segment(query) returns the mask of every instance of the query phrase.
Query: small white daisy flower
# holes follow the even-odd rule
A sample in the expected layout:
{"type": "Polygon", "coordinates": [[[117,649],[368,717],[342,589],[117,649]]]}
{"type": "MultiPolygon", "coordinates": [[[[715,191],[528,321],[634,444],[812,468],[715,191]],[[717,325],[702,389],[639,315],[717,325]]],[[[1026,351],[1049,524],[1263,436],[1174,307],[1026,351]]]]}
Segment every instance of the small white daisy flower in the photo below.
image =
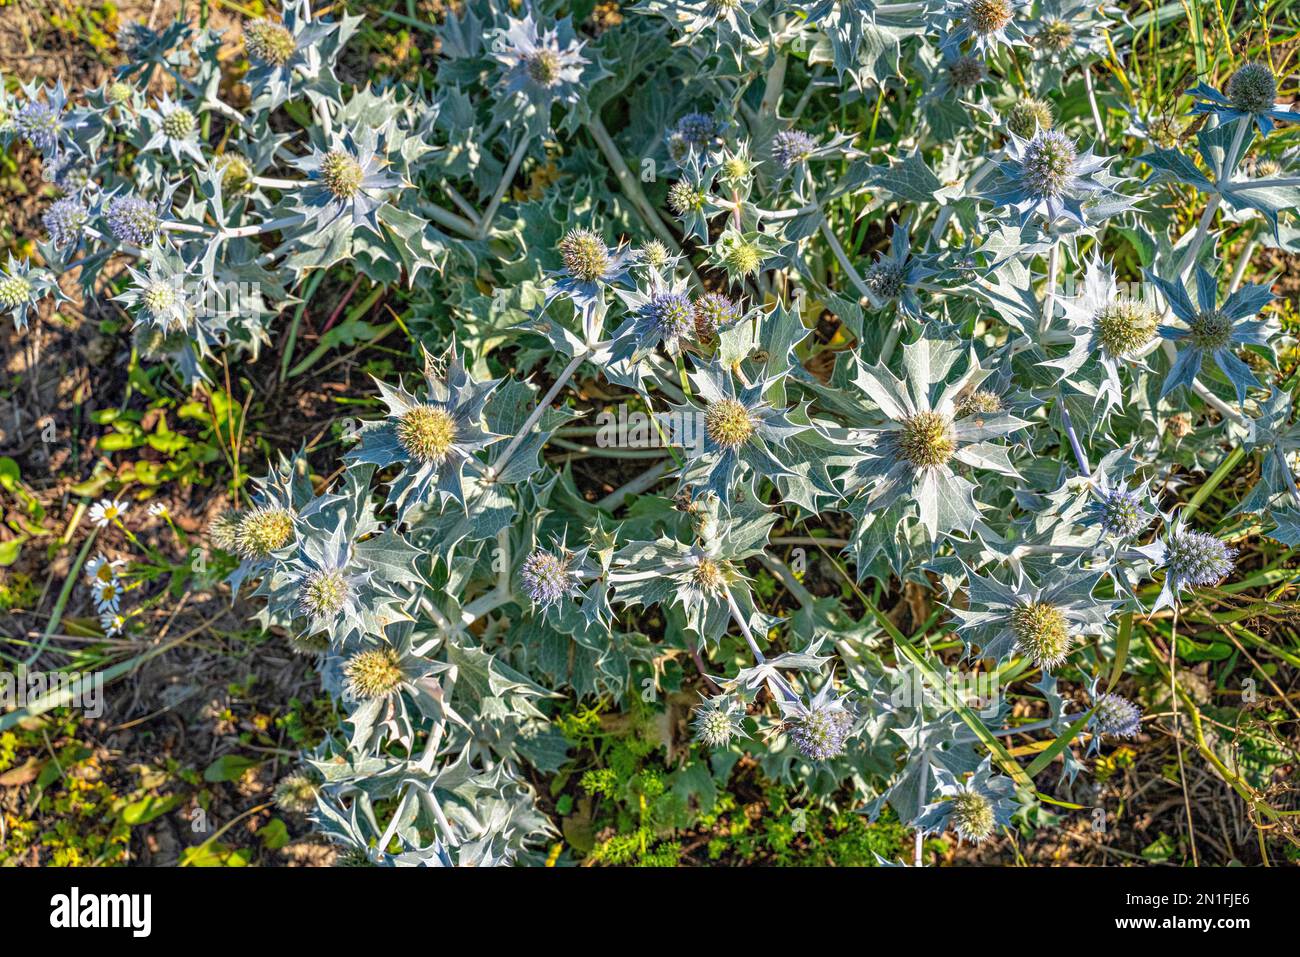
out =
{"type": "Polygon", "coordinates": [[[119,610],[120,602],[123,591],[121,583],[115,579],[96,582],[92,589],[93,597],[96,609],[101,615],[115,613],[119,610]]]}
{"type": "Polygon", "coordinates": [[[103,499],[93,505],[90,511],[90,519],[97,526],[102,528],[115,521],[122,521],[127,511],[127,507],[125,503],[119,500],[103,499]]]}
{"type": "Polygon", "coordinates": [[[102,629],[107,637],[114,637],[123,633],[126,621],[125,617],[119,613],[111,612],[106,612],[101,615],[100,620],[102,629]]]}
{"type": "Polygon", "coordinates": [[[118,577],[118,569],[125,564],[121,559],[112,560],[107,558],[103,553],[98,553],[91,561],[87,562],[84,571],[88,584],[93,588],[97,583],[113,581],[118,577]]]}
{"type": "Polygon", "coordinates": [[[160,501],[156,501],[149,506],[148,511],[148,515],[166,519],[169,515],[169,510],[166,504],[160,501]]]}

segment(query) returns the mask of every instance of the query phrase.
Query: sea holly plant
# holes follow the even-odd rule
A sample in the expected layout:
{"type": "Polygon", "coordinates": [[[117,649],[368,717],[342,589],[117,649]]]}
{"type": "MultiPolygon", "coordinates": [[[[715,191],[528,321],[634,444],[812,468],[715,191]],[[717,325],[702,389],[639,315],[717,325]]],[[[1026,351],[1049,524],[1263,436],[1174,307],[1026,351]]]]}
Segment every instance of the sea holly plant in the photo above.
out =
{"type": "MultiPolygon", "coordinates": [[[[223,557],[232,599],[255,603],[257,625],[312,660],[342,719],[283,790],[349,862],[391,866],[546,863],[568,803],[538,790],[573,759],[564,716],[577,707],[654,708],[676,759],[707,760],[721,783],[740,760],[803,798],[878,815],[888,806],[918,839],[910,862],[923,865],[926,834],[986,844],[1090,798],[1072,789],[1104,742],[1145,736],[1143,707],[1125,684],[1161,668],[1177,707],[1197,706],[1179,680],[1185,633],[1236,570],[1240,541],[1260,529],[1289,547],[1300,541],[1293,329],[1265,286],[1244,280],[1260,243],[1295,244],[1298,189],[1281,142],[1292,118],[1270,66],[1253,62],[1171,101],[1169,115],[1115,109],[1115,69],[1140,29],[1094,4],[997,0],[904,3],[645,0],[599,16],[559,0],[510,5],[464,0],[416,27],[433,39],[418,82],[356,75],[360,19],[294,0],[225,34],[205,25],[127,26],[114,80],[83,97],[29,77],[6,109],[0,139],[42,160],[50,195],[40,244],[0,272],[0,307],[20,327],[46,323],[73,285],[123,306],[137,351],[184,390],[246,364],[256,382],[356,369],[339,400],[361,404],[360,425],[279,458],[210,524],[206,546],[223,557]],[[212,291],[247,286],[235,310],[210,308],[212,291]],[[1227,481],[1243,459],[1253,489],[1227,481]],[[643,421],[643,438],[603,424],[643,421]],[[1167,134],[1196,119],[1195,139],[1167,134]]],[[[1260,615],[1273,613],[1286,573],[1275,566],[1237,583],[1260,615]]],[[[1262,795],[1236,779],[1258,821],[1278,819],[1262,795]]],[[[118,574],[95,568],[108,612],[118,574]]],[[[1204,743],[1217,774],[1235,773],[1204,743]]]]}
{"type": "Polygon", "coordinates": [[[903,379],[896,376],[888,367],[859,365],[852,385],[885,421],[851,432],[858,450],[842,479],[845,492],[868,522],[872,517],[913,512],[929,541],[953,532],[968,534],[979,516],[973,483],[958,473],[956,469],[989,470],[1009,476],[1017,475],[1006,446],[997,441],[1029,424],[1005,413],[957,416],[959,396],[966,390],[976,388],[989,372],[980,366],[973,352],[951,342],[923,338],[903,347],[903,379]]]}

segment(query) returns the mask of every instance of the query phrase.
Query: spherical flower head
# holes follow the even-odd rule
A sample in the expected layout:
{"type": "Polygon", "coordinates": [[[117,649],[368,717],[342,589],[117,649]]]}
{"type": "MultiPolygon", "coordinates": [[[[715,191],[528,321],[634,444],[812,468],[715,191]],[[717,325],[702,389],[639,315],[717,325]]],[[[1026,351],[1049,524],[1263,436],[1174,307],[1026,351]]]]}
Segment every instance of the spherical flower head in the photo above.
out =
{"type": "Polygon", "coordinates": [[[893,260],[883,260],[873,264],[868,271],[865,280],[868,286],[876,296],[885,301],[896,300],[903,292],[906,278],[906,265],[893,260]]]}
{"type": "Polygon", "coordinates": [[[800,130],[788,130],[776,133],[772,145],[772,156],[783,170],[788,170],[799,162],[806,160],[817,147],[817,142],[815,138],[800,130]]]}
{"type": "Polygon", "coordinates": [[[1018,606],[1011,613],[1011,627],[1016,637],[1016,649],[1023,655],[1029,658],[1039,667],[1049,671],[1063,663],[1070,653],[1073,643],[1068,621],[1060,609],[1050,603],[1035,602],[1018,606]]]}
{"type": "Polygon", "coordinates": [[[950,459],[957,448],[951,418],[938,412],[924,411],[906,418],[897,434],[898,453],[917,470],[944,466],[950,459]]]}
{"type": "Polygon", "coordinates": [[[706,705],[700,709],[695,719],[694,726],[696,740],[710,748],[718,748],[726,746],[737,733],[731,716],[719,708],[706,705]]]}
{"type": "Polygon", "coordinates": [[[108,102],[119,107],[132,101],[133,89],[131,85],[123,81],[116,81],[109,85],[106,96],[108,102]]]}
{"type": "Polygon", "coordinates": [[[732,183],[740,183],[745,181],[754,170],[755,164],[745,153],[737,153],[726,157],[722,164],[722,176],[725,181],[732,183]]]}
{"type": "Polygon", "coordinates": [[[963,89],[973,87],[984,81],[987,76],[987,69],[983,60],[978,57],[970,55],[962,55],[949,64],[947,70],[950,83],[954,88],[963,89]]]}
{"type": "Polygon", "coordinates": [[[153,204],[139,197],[129,195],[116,197],[110,202],[106,217],[111,232],[119,241],[140,246],[151,244],[160,230],[160,220],[157,210],[153,204]]]}
{"type": "Polygon", "coordinates": [[[987,390],[977,389],[965,396],[958,402],[954,412],[956,418],[961,418],[971,415],[995,415],[1001,413],[1004,409],[1004,404],[1001,397],[995,393],[987,390]]]}
{"type": "Polygon", "coordinates": [[[1215,584],[1227,577],[1235,566],[1235,551],[1213,535],[1191,530],[1183,530],[1173,534],[1167,544],[1166,563],[1169,574],[1179,588],[1184,584],[1199,585],[1210,585],[1215,584]]]}
{"type": "Polygon", "coordinates": [[[1100,527],[1105,534],[1120,538],[1131,538],[1137,536],[1145,527],[1150,518],[1143,516],[1142,504],[1138,494],[1125,488],[1117,488],[1110,491],[1100,503],[1100,527]]]}
{"type": "Polygon", "coordinates": [[[235,533],[236,552],[245,559],[263,559],[294,541],[294,523],[292,514],[286,509],[275,507],[262,507],[250,511],[241,518],[235,533]]]}
{"type": "Polygon", "coordinates": [[[741,275],[749,275],[757,272],[762,264],[763,256],[761,249],[757,245],[740,239],[728,248],[724,258],[725,264],[735,272],[741,275]]]}
{"type": "Polygon", "coordinates": [[[1282,171],[1281,165],[1277,160],[1268,158],[1263,158],[1256,161],[1253,167],[1252,175],[1257,178],[1268,178],[1278,176],[1282,171]]]}
{"type": "Polygon", "coordinates": [[[582,228],[573,228],[565,235],[558,246],[566,270],[575,278],[583,282],[594,282],[602,278],[609,268],[611,262],[609,248],[602,238],[593,230],[582,228]]]}
{"type": "Polygon", "coordinates": [[[76,242],[89,219],[88,211],[77,198],[69,196],[55,201],[43,216],[42,222],[56,247],[63,247],[76,242]]]}
{"type": "Polygon", "coordinates": [[[173,284],[163,281],[153,281],[145,289],[140,300],[151,316],[155,318],[160,318],[168,314],[177,303],[177,289],[173,284]]]}
{"type": "Polygon", "coordinates": [[[404,680],[397,651],[390,647],[363,650],[354,655],[344,668],[348,690],[353,697],[362,700],[371,700],[386,697],[394,692],[404,680]]]}
{"type": "Polygon", "coordinates": [[[360,190],[365,176],[363,168],[356,158],[342,149],[333,149],[326,153],[320,164],[320,177],[327,190],[338,200],[347,200],[353,198],[360,190]]]}
{"type": "Polygon", "coordinates": [[[837,706],[812,707],[806,714],[795,718],[788,723],[788,731],[800,753],[809,759],[821,761],[836,757],[843,753],[845,743],[852,726],[852,717],[844,708],[837,706]]]}
{"type": "Polygon", "coordinates": [[[1111,693],[1104,693],[1095,700],[1095,709],[1090,723],[1098,734],[1126,738],[1135,738],[1141,728],[1141,711],[1134,703],[1122,696],[1111,693]]]}
{"type": "Polygon", "coordinates": [[[1098,342],[1111,358],[1122,358],[1140,351],[1151,342],[1155,335],[1159,318],[1152,309],[1140,301],[1124,299],[1114,302],[1100,309],[1093,318],[1098,342]]]}
{"type": "Polygon", "coordinates": [[[1204,310],[1197,314],[1189,324],[1188,340],[1194,347],[1210,352],[1223,348],[1229,344],[1232,331],[1232,320],[1218,310],[1204,310]]]}
{"type": "Polygon", "coordinates": [[[163,119],[161,125],[163,132],[170,138],[176,140],[184,140],[193,135],[196,129],[196,120],[193,113],[188,109],[182,106],[177,106],[169,111],[163,119]]]}
{"type": "Polygon", "coordinates": [[[701,341],[709,339],[721,328],[728,326],[741,318],[742,312],[739,305],[723,293],[711,292],[697,298],[694,305],[696,335],[701,341]]]}
{"type": "Polygon", "coordinates": [[[0,308],[6,309],[12,309],[29,302],[33,291],[31,283],[24,276],[6,276],[0,279],[0,308]]]}
{"type": "Polygon", "coordinates": [[[1023,183],[1029,193],[1038,198],[1053,198],[1061,195],[1071,180],[1078,156],[1077,149],[1069,137],[1057,130],[1040,130],[1026,146],[1023,156],[1023,183]]]}
{"type": "Polygon", "coordinates": [[[1033,39],[1039,48],[1051,54],[1061,54],[1068,50],[1074,41],[1075,33],[1074,27],[1067,21],[1059,18],[1046,18],[1033,39]]]}
{"type": "Polygon", "coordinates": [[[1007,110],[1004,117],[1008,128],[1016,135],[1026,139],[1034,136],[1037,130],[1051,130],[1055,120],[1053,108],[1049,102],[1032,96],[1018,98],[1007,110]]]}
{"type": "Polygon", "coordinates": [[[43,152],[50,152],[58,142],[60,130],[60,119],[53,107],[43,101],[32,99],[22,105],[14,120],[15,130],[37,149],[43,152]]]}
{"type": "Polygon", "coordinates": [[[1275,75],[1267,65],[1260,63],[1248,63],[1234,71],[1225,88],[1225,95],[1233,107],[1247,113],[1264,113],[1274,109],[1277,93],[1277,84],[1275,75]]]}
{"type": "Polygon", "coordinates": [[[239,529],[244,513],[238,510],[225,510],[217,515],[209,524],[207,531],[209,540],[215,547],[227,552],[236,552],[238,548],[238,541],[239,529]]]}
{"type": "Polygon", "coordinates": [[[686,180],[678,180],[668,190],[667,201],[669,206],[675,214],[680,215],[702,210],[708,197],[707,193],[700,189],[697,185],[686,180]]]}
{"type": "Polygon", "coordinates": [[[692,582],[702,590],[709,593],[720,593],[726,586],[725,576],[720,566],[712,559],[706,557],[700,559],[692,573],[692,582]]]}
{"type": "Polygon", "coordinates": [[[706,435],[719,445],[728,449],[736,449],[751,437],[754,431],[754,421],[745,406],[735,399],[725,398],[710,405],[706,413],[705,422],[706,435]]]}
{"type": "Polygon", "coordinates": [[[251,61],[274,67],[284,67],[296,52],[296,42],[290,31],[281,24],[265,19],[257,19],[246,24],[244,28],[244,38],[245,52],[251,61]]]}
{"type": "Polygon", "coordinates": [[[320,617],[333,617],[343,610],[351,596],[351,586],[342,569],[327,568],[310,571],[301,581],[298,592],[298,608],[304,615],[320,617]]]}
{"type": "Polygon", "coordinates": [[[273,796],[274,804],[285,813],[307,814],[316,807],[316,784],[310,774],[299,771],[288,774],[277,783],[273,796]]]}
{"type": "Polygon", "coordinates": [[[987,797],[973,790],[961,790],[951,798],[952,808],[950,814],[951,825],[960,839],[974,843],[981,843],[991,837],[995,828],[995,815],[992,805],[987,797]]]}
{"type": "Polygon", "coordinates": [[[529,78],[539,86],[548,88],[557,85],[562,79],[563,64],[559,55],[558,51],[543,47],[535,51],[525,59],[525,69],[529,78]]]}
{"type": "Polygon", "coordinates": [[[538,549],[528,556],[521,566],[520,579],[525,593],[531,601],[546,608],[557,604],[574,590],[576,580],[570,571],[568,561],[544,549],[538,549]]]}
{"type": "Polygon", "coordinates": [[[1012,18],[1012,9],[1007,0],[969,0],[965,8],[965,22],[973,33],[980,35],[988,35],[1001,30],[1009,24],[1012,18]]]}
{"type": "Polygon", "coordinates": [[[244,157],[237,153],[225,153],[218,158],[217,164],[222,174],[221,184],[224,193],[232,195],[244,192],[252,186],[253,172],[251,165],[244,157]]]}
{"type": "Polygon", "coordinates": [[[644,246],[642,258],[647,265],[653,268],[662,268],[667,265],[671,257],[671,253],[663,242],[653,239],[644,246]]]}
{"type": "Polygon", "coordinates": [[[710,115],[695,112],[687,114],[680,119],[675,130],[689,146],[699,149],[704,149],[713,144],[718,135],[718,129],[716,121],[710,115]]]}
{"type": "Polygon", "coordinates": [[[410,409],[401,416],[396,427],[397,440],[412,458],[420,462],[440,463],[446,460],[457,437],[457,428],[453,417],[443,407],[436,405],[419,405],[410,409]]]}
{"type": "Polygon", "coordinates": [[[694,308],[689,296],[681,293],[667,292],[653,296],[645,307],[646,313],[655,323],[658,329],[665,339],[674,340],[687,336],[694,326],[694,308]]]}

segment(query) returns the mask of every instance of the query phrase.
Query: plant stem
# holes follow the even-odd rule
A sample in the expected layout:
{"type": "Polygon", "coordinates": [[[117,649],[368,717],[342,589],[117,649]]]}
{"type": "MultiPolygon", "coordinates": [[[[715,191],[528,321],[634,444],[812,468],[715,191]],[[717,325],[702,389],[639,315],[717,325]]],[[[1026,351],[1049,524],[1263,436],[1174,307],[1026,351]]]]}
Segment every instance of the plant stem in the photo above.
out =
{"type": "MultiPolygon", "coordinates": [[[[593,114],[587,128],[613,170],[621,189],[639,211],[648,228],[671,249],[679,249],[678,243],[642,190],[639,182],[628,167],[599,116],[593,114]]],[[[692,279],[698,288],[703,288],[703,283],[691,268],[692,279]]]]}
{"type": "Polygon", "coordinates": [[[1082,447],[1075,430],[1069,413],[1063,400],[1058,397],[1060,412],[1068,440],[1081,471],[1085,478],[1091,478],[1091,471],[1086,454],[1082,447]]]}
{"type": "Polygon", "coordinates": [[[521,137],[510,158],[496,190],[476,229],[474,239],[485,239],[490,231],[492,222],[525,154],[530,141],[530,136],[526,132],[521,137]]]}
{"type": "Polygon", "coordinates": [[[1059,267],[1060,244],[1053,244],[1048,254],[1047,271],[1044,298],[1039,330],[1041,334],[1045,334],[1050,327],[1054,314],[1056,302],[1056,278],[1059,267]]]}
{"type": "Polygon", "coordinates": [[[586,353],[580,353],[574,356],[544,397],[534,408],[531,414],[494,464],[485,471],[485,476],[490,479],[500,476],[504,471],[510,460],[526,437],[586,357],[586,353]]]}
{"type": "Polygon", "coordinates": [[[1176,641],[1178,621],[1178,607],[1175,603],[1169,646],[1170,691],[1173,716],[1173,729],[1179,773],[1188,825],[1193,862],[1193,866],[1199,866],[1197,846],[1184,765],[1181,747],[1181,732],[1178,707],[1178,687],[1176,677],[1176,641]]]}
{"type": "Polygon", "coordinates": [[[1090,66],[1084,65],[1082,72],[1092,115],[1097,129],[1097,141],[1104,146],[1106,142],[1106,129],[1099,109],[1091,73],[1090,66]]]}

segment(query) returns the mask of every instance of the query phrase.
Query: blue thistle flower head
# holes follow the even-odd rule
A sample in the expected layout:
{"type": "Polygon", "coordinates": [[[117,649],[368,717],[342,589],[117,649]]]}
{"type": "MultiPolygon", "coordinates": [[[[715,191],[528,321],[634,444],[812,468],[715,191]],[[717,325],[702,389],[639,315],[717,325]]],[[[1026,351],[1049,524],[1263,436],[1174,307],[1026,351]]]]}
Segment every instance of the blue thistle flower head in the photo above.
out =
{"type": "Polygon", "coordinates": [[[323,93],[328,91],[328,83],[334,82],[330,70],[347,35],[355,29],[356,21],[345,15],[341,22],[313,16],[310,0],[284,0],[279,21],[267,18],[249,20],[243,24],[244,50],[251,66],[245,78],[252,90],[254,106],[274,109],[297,93],[315,86],[323,93]]]}
{"type": "Polygon", "coordinates": [[[895,305],[908,315],[918,318],[922,316],[922,307],[917,294],[918,284],[935,273],[934,269],[927,266],[918,258],[912,256],[910,239],[911,221],[907,219],[896,225],[893,230],[889,250],[878,257],[863,277],[867,286],[877,301],[872,304],[878,307],[895,305]]]}
{"type": "Polygon", "coordinates": [[[68,108],[68,98],[61,80],[50,86],[41,86],[34,82],[21,86],[23,102],[4,125],[5,131],[17,134],[42,154],[43,161],[50,162],[69,150],[80,153],[81,148],[73,138],[74,134],[86,126],[88,111],[68,108]]]}
{"type": "Polygon", "coordinates": [[[1037,215],[1041,216],[1049,229],[1062,220],[1084,226],[1083,200],[1110,189],[1094,178],[1110,160],[1094,156],[1090,150],[1081,153],[1073,139],[1057,129],[1040,129],[1028,141],[1011,132],[1005,159],[999,164],[998,174],[980,195],[1000,207],[1008,207],[1016,212],[1021,226],[1037,215]]]}
{"type": "Polygon", "coordinates": [[[777,133],[773,139],[771,150],[774,160],[783,171],[787,171],[811,157],[818,147],[818,141],[813,136],[800,130],[785,130],[777,133]]]}
{"type": "Polygon", "coordinates": [[[721,144],[721,137],[724,127],[713,116],[699,112],[691,112],[681,117],[669,136],[675,133],[686,146],[695,151],[706,152],[715,148],[721,144]]]}
{"type": "Polygon", "coordinates": [[[1146,529],[1156,514],[1150,506],[1150,492],[1145,486],[1130,488],[1127,482],[1122,479],[1113,482],[1100,465],[1093,475],[1093,481],[1090,487],[1090,500],[1084,511],[1082,524],[1098,528],[1102,537],[1123,541],[1135,538],[1146,529]]]}
{"type": "Polygon", "coordinates": [[[643,315],[654,327],[657,334],[667,345],[670,352],[678,351],[678,343],[687,338],[694,325],[694,306],[688,294],[669,291],[654,295],[643,309],[643,315]]]}
{"type": "Polygon", "coordinates": [[[670,284],[653,274],[648,289],[617,290],[630,314],[615,331],[610,342],[610,356],[615,362],[625,360],[635,366],[662,344],[669,353],[678,354],[695,333],[695,309],[683,278],[670,284]]]}
{"type": "Polygon", "coordinates": [[[1275,122],[1294,122],[1298,116],[1288,105],[1275,102],[1277,94],[1277,77],[1266,63],[1248,62],[1235,70],[1221,92],[1202,82],[1188,91],[1196,100],[1192,109],[1193,114],[1213,113],[1224,123],[1241,121],[1253,122],[1265,136],[1272,131],[1275,122]]]}
{"type": "Polygon", "coordinates": [[[1147,269],[1146,275],[1162,292],[1180,326],[1160,325],[1158,331],[1161,337],[1177,344],[1177,356],[1165,378],[1160,394],[1162,398],[1180,387],[1193,389],[1206,358],[1210,358],[1233,386],[1240,404],[1244,405],[1248,389],[1261,387],[1260,382],[1248,365],[1235,354],[1235,348],[1247,345],[1266,345],[1276,330],[1269,321],[1252,318],[1274,298],[1267,285],[1244,284],[1218,305],[1218,282],[1213,273],[1198,264],[1195,273],[1196,305],[1181,279],[1167,280],[1147,269]]]}
{"type": "Polygon", "coordinates": [[[155,203],[133,194],[113,197],[108,203],[106,219],[110,232],[118,241],[141,247],[150,246],[159,235],[161,224],[159,206],[155,203]]]}
{"type": "Polygon", "coordinates": [[[696,340],[703,342],[709,341],[719,330],[727,328],[740,320],[744,314],[744,309],[740,304],[723,293],[717,292],[707,292],[696,298],[694,305],[696,340]]]}
{"type": "Polygon", "coordinates": [[[61,130],[60,118],[48,103],[36,100],[30,100],[21,107],[14,119],[14,127],[33,147],[44,153],[53,153],[58,143],[61,130]]]}
{"type": "Polygon", "coordinates": [[[843,754],[848,740],[854,728],[855,716],[845,706],[845,698],[832,696],[829,678],[811,702],[795,701],[782,701],[781,707],[785,717],[784,729],[800,753],[811,761],[828,761],[843,754]]]}
{"type": "Polygon", "coordinates": [[[557,605],[565,599],[578,593],[581,582],[572,569],[572,556],[561,550],[557,552],[540,548],[533,551],[523,562],[519,574],[520,582],[524,593],[532,603],[545,610],[557,605]]]}
{"type": "Polygon", "coordinates": [[[1100,5],[1082,0],[1041,0],[1035,20],[1027,30],[1029,41],[1040,59],[1063,66],[1106,53],[1105,28],[1111,25],[1111,21],[1099,15],[1100,5]]]}
{"type": "Polygon", "coordinates": [[[89,220],[89,211],[79,199],[73,196],[66,196],[53,202],[42,218],[43,225],[50,235],[52,243],[57,247],[61,248],[73,245],[81,238],[82,232],[89,220]]]}
{"type": "Polygon", "coordinates": [[[1130,700],[1120,695],[1112,693],[1104,693],[1095,700],[1095,711],[1089,722],[1089,726],[1097,736],[1107,736],[1127,738],[1135,738],[1141,727],[1141,710],[1130,700]]]}
{"type": "Polygon", "coordinates": [[[1152,611],[1175,606],[1183,590],[1217,584],[1230,575],[1235,567],[1236,551],[1220,539],[1210,534],[1186,528],[1180,518],[1170,526],[1166,538],[1139,549],[1159,567],[1165,568],[1165,582],[1152,611]]]}
{"type": "Polygon", "coordinates": [[[1189,585],[1210,585],[1219,582],[1233,571],[1235,551],[1213,535],[1192,530],[1183,530],[1170,538],[1167,544],[1166,568],[1175,581],[1189,585]]]}
{"type": "Polygon", "coordinates": [[[1103,632],[1114,603],[1094,598],[1092,593],[1101,577],[1101,572],[1075,567],[1061,567],[1041,577],[1045,584],[1039,585],[1023,573],[1014,585],[1007,585],[993,577],[983,577],[967,566],[968,607],[950,609],[959,622],[957,629],[969,652],[974,645],[980,646],[980,656],[1000,662],[1017,652],[1047,671],[1051,671],[1063,663],[1074,650],[1080,637],[1103,632]]]}
{"type": "Polygon", "coordinates": [[[809,708],[806,713],[789,721],[787,725],[788,732],[800,752],[811,760],[824,761],[841,755],[853,721],[852,717],[844,708],[834,707],[809,708]]]}

